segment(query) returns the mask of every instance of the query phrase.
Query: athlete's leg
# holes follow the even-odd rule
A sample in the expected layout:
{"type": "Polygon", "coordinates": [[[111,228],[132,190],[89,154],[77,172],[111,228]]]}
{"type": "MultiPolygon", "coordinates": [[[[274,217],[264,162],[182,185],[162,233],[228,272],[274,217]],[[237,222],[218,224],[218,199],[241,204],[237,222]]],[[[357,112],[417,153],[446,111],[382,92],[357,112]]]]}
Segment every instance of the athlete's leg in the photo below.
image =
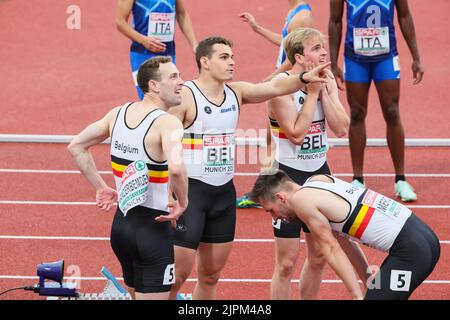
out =
{"type": "Polygon", "coordinates": [[[231,251],[233,242],[221,243],[205,243],[201,242],[198,248],[198,257],[197,264],[198,262],[197,270],[198,280],[193,293],[193,299],[198,300],[211,300],[216,299],[216,290],[221,271],[225,265],[231,251]]]}
{"type": "Polygon", "coordinates": [[[350,109],[350,113],[351,119],[349,129],[349,142],[354,176],[361,177],[363,176],[363,170],[364,152],[366,144],[366,136],[365,119],[367,114],[368,100],[368,95],[371,79],[370,65],[365,63],[354,61],[345,57],[344,62],[344,75],[346,83],[347,99],[350,109]]]}
{"type": "Polygon", "coordinates": [[[378,92],[380,102],[387,128],[386,136],[389,149],[394,166],[396,175],[404,175],[404,153],[405,145],[404,141],[405,137],[403,128],[400,117],[399,108],[400,84],[400,80],[396,79],[392,80],[389,80],[374,82],[378,92]]]}
{"type": "Polygon", "coordinates": [[[301,299],[306,300],[311,300],[316,299],[319,291],[322,277],[323,270],[326,262],[325,258],[321,252],[320,248],[314,240],[312,236],[309,232],[305,232],[305,239],[307,247],[308,252],[302,270],[300,278],[300,287],[301,299]]]}
{"type": "Polygon", "coordinates": [[[295,269],[295,267],[299,252],[299,238],[285,238],[275,237],[275,265],[270,288],[271,300],[287,300],[291,298],[291,282],[295,269]]]}
{"type": "Polygon", "coordinates": [[[175,282],[172,286],[170,294],[170,299],[175,301],[176,296],[191,273],[195,262],[196,253],[196,249],[187,248],[176,245],[174,246],[175,266],[175,282]]]}
{"type": "Polygon", "coordinates": [[[350,108],[351,118],[349,129],[349,142],[353,172],[354,176],[363,177],[363,170],[364,154],[366,143],[366,132],[365,119],[367,114],[368,100],[368,95],[370,86],[370,82],[352,82],[346,81],[347,100],[350,108]]]}

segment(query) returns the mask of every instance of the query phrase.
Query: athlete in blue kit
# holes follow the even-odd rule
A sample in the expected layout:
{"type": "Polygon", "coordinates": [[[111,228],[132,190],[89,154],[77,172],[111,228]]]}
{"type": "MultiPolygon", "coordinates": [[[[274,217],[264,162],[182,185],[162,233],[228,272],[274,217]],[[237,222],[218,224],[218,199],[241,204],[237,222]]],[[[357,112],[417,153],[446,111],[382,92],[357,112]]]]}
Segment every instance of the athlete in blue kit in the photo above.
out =
{"type": "Polygon", "coordinates": [[[416,201],[417,197],[413,189],[406,181],[404,173],[404,130],[400,119],[399,108],[400,82],[400,67],[397,50],[394,23],[394,12],[396,8],[400,28],[410,50],[413,59],[412,68],[414,79],[413,83],[418,84],[422,79],[424,71],[421,62],[415,34],[414,23],[409,9],[407,0],[330,0],[329,39],[331,67],[341,89],[344,78],[346,82],[347,98],[351,113],[351,121],[349,129],[349,138],[354,178],[352,183],[360,187],[364,187],[363,172],[363,163],[366,140],[365,118],[367,113],[368,99],[368,93],[372,79],[377,89],[383,114],[387,127],[387,141],[395,171],[395,193],[403,201],[416,201]],[[344,76],[338,65],[339,48],[342,34],[342,21],[344,1],[347,5],[347,31],[345,39],[344,62],[344,76]]]}
{"type": "Polygon", "coordinates": [[[130,52],[130,61],[134,81],[140,98],[143,99],[143,93],[137,84],[136,76],[140,65],[149,58],[156,56],[171,56],[173,63],[176,63],[175,56],[175,45],[174,38],[175,20],[177,21],[181,30],[195,53],[197,42],[193,29],[190,17],[184,5],[183,0],[118,0],[116,19],[116,25],[119,31],[132,41],[130,52]],[[132,15],[132,26],[127,22],[131,13],[132,15]]]}

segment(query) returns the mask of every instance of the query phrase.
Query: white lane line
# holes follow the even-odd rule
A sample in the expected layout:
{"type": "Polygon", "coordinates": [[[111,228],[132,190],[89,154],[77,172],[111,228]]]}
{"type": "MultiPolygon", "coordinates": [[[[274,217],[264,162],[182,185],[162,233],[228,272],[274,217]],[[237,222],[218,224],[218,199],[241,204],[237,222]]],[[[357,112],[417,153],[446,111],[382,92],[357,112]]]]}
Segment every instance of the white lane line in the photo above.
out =
{"type": "MultiPolygon", "coordinates": [[[[228,278],[219,279],[219,282],[236,283],[269,283],[273,280],[269,279],[258,279],[248,278],[238,279],[228,278]]],[[[20,280],[37,280],[38,278],[37,276],[5,275],[0,275],[0,279],[6,279],[11,280],[9,279],[20,280]]],[[[101,281],[106,281],[106,278],[102,277],[65,277],[64,280],[68,280],[101,281]]],[[[450,280],[425,280],[424,283],[427,284],[450,284],[450,280]]],[[[342,283],[342,280],[334,279],[327,280],[322,280],[322,283],[328,284],[333,283],[342,283]]],[[[198,278],[188,278],[187,281],[190,282],[197,282],[198,278]]],[[[299,279],[294,279],[290,281],[293,283],[299,283],[299,279]]],[[[122,281],[124,279],[121,277],[115,278],[122,281]]]]}
{"type": "MultiPolygon", "coordinates": [[[[108,237],[91,237],[69,236],[33,236],[11,235],[0,235],[0,239],[13,240],[53,240],[76,241],[108,241],[111,239],[108,237]]],[[[247,243],[269,243],[274,242],[274,239],[256,239],[245,238],[241,239],[235,239],[234,242],[247,243]]],[[[440,244],[450,244],[450,240],[440,240],[440,244]]],[[[303,243],[305,242],[303,239],[299,241],[303,243]]]]}
{"type": "MultiPolygon", "coordinates": [[[[0,173],[34,173],[39,174],[43,173],[48,174],[80,174],[80,170],[58,170],[28,169],[0,169],[0,173]]],[[[450,178],[450,173],[407,173],[406,175],[409,177],[425,177],[450,178]]],[[[366,173],[365,176],[368,177],[394,177],[394,174],[388,173],[366,173]]],[[[234,176],[257,176],[260,174],[257,172],[236,172],[234,176]]],[[[337,173],[333,176],[342,177],[353,177],[353,173],[337,173]]],[[[104,175],[112,175],[112,172],[107,170],[102,170],[97,173],[104,175]]]]}
{"type": "Polygon", "coordinates": [[[7,200],[0,200],[0,204],[4,204],[25,205],[70,205],[74,206],[81,205],[96,205],[96,203],[94,202],[77,202],[57,201],[27,201],[7,200]]]}
{"type": "MultiPolygon", "coordinates": [[[[81,205],[91,205],[93,206],[97,204],[94,202],[80,202],[58,201],[33,201],[11,200],[0,200],[0,205],[12,205],[10,204],[17,205],[70,205],[74,206],[81,205]]],[[[450,205],[407,205],[408,208],[415,209],[415,208],[420,209],[450,209],[450,205]]]]}
{"type": "MultiPolygon", "coordinates": [[[[449,178],[450,174],[446,173],[406,173],[407,178],[408,177],[426,177],[449,178]]],[[[394,177],[395,175],[396,174],[386,173],[365,173],[364,176],[367,177],[394,177]]],[[[235,176],[258,176],[259,174],[260,173],[254,172],[237,172],[236,171],[235,176]]],[[[334,176],[339,177],[353,177],[353,173],[336,173],[332,175],[334,176]]]]}

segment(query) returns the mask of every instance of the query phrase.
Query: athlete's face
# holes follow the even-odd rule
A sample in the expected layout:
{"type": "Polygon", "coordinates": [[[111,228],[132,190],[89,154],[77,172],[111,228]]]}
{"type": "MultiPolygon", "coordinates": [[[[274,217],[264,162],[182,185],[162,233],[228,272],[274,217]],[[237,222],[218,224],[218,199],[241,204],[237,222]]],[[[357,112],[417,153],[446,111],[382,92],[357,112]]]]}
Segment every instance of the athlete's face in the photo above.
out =
{"type": "Polygon", "coordinates": [[[263,206],[264,210],[270,214],[274,220],[278,219],[282,219],[288,222],[293,220],[296,216],[295,212],[289,207],[287,200],[287,196],[284,192],[280,192],[275,194],[275,199],[273,200],[260,199],[260,204],[263,206]]]}
{"type": "Polygon", "coordinates": [[[302,58],[305,63],[311,63],[315,66],[326,63],[327,55],[327,51],[325,50],[323,41],[320,38],[316,37],[312,37],[314,38],[307,39],[304,43],[304,54],[302,58]]]}
{"type": "Polygon", "coordinates": [[[168,107],[175,106],[181,104],[181,92],[184,81],[181,79],[180,74],[176,66],[171,62],[169,63],[160,64],[159,68],[161,75],[161,81],[159,81],[159,95],[161,99],[165,102],[168,107]]]}
{"type": "Polygon", "coordinates": [[[232,80],[234,69],[234,62],[233,58],[234,56],[231,47],[223,44],[213,44],[213,52],[210,58],[205,57],[205,61],[204,68],[209,70],[210,73],[213,77],[223,81],[227,81],[232,80]]]}

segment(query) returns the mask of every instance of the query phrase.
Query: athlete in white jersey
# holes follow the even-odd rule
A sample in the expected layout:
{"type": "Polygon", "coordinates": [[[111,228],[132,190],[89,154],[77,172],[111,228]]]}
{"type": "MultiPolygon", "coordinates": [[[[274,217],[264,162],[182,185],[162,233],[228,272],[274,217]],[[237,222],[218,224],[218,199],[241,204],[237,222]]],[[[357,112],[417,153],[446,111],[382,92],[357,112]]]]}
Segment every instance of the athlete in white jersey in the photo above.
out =
{"type": "Polygon", "coordinates": [[[187,207],[187,175],[182,156],[182,125],[177,118],[167,113],[168,109],[181,103],[181,90],[182,82],[177,69],[169,57],[155,57],[144,62],[139,69],[138,76],[139,84],[145,95],[142,101],[121,106],[113,109],[103,118],[84,129],[70,144],[68,148],[81,172],[96,190],[97,205],[108,212],[117,199],[118,205],[111,232],[111,245],[121,265],[125,283],[132,297],[138,299],[168,299],[175,273],[174,266],[173,231],[170,223],[176,221],[187,207]],[[97,172],[89,147],[100,143],[111,136],[110,154],[117,191],[109,187],[97,172]],[[168,184],[178,200],[168,202],[168,184]]]}
{"type": "MultiPolygon", "coordinates": [[[[268,100],[268,106],[272,137],[275,144],[275,161],[273,166],[281,169],[298,184],[302,184],[311,176],[315,174],[331,174],[327,162],[328,141],[327,134],[327,125],[339,137],[345,136],[348,127],[349,119],[339,99],[335,79],[329,79],[325,85],[315,84],[308,84],[306,89],[297,91],[293,94],[268,100]]],[[[271,285],[271,299],[290,299],[291,281],[294,275],[300,247],[298,245],[303,222],[297,220],[287,224],[279,220],[273,221],[276,256],[271,285]]],[[[310,28],[300,28],[292,31],[285,39],[285,52],[293,67],[289,73],[282,73],[277,77],[285,77],[289,74],[299,74],[307,69],[309,65],[319,65],[325,63],[327,58],[323,36],[318,30],[310,28]]],[[[301,274],[300,287],[300,299],[316,299],[319,290],[325,261],[322,254],[316,250],[316,245],[307,228],[303,225],[308,252],[301,274]]],[[[355,243],[342,243],[356,266],[360,277],[364,280],[367,276],[367,262],[361,251],[355,243]]]]}
{"type": "MultiPolygon", "coordinates": [[[[236,128],[240,106],[245,103],[259,103],[277,96],[295,92],[304,86],[297,74],[275,80],[269,83],[253,84],[246,82],[225,83],[232,79],[234,68],[233,54],[230,41],[221,37],[209,37],[199,43],[196,53],[197,64],[200,71],[198,79],[189,82],[183,88],[181,105],[171,110],[183,123],[186,130],[183,142],[189,177],[189,207],[177,225],[175,245],[175,258],[177,266],[176,281],[172,291],[173,299],[191,272],[198,252],[197,269],[198,280],[193,295],[194,299],[215,299],[217,281],[229,255],[234,237],[236,216],[236,195],[233,183],[235,142],[234,132],[236,128]]],[[[326,81],[319,76],[326,66],[320,66],[302,75],[305,81],[326,81]]]]}
{"type": "Polygon", "coordinates": [[[349,260],[332,234],[334,232],[361,242],[375,249],[389,253],[382,264],[378,273],[374,275],[373,282],[367,284],[368,289],[364,299],[407,299],[416,288],[430,275],[439,259],[440,253],[439,240],[431,229],[404,205],[372,190],[360,188],[331,176],[323,175],[312,176],[303,186],[297,184],[281,170],[274,170],[262,173],[258,178],[251,193],[253,199],[258,200],[272,217],[291,220],[299,217],[308,227],[326,260],[341,279],[354,299],[362,299],[363,295],[349,260]]]}

